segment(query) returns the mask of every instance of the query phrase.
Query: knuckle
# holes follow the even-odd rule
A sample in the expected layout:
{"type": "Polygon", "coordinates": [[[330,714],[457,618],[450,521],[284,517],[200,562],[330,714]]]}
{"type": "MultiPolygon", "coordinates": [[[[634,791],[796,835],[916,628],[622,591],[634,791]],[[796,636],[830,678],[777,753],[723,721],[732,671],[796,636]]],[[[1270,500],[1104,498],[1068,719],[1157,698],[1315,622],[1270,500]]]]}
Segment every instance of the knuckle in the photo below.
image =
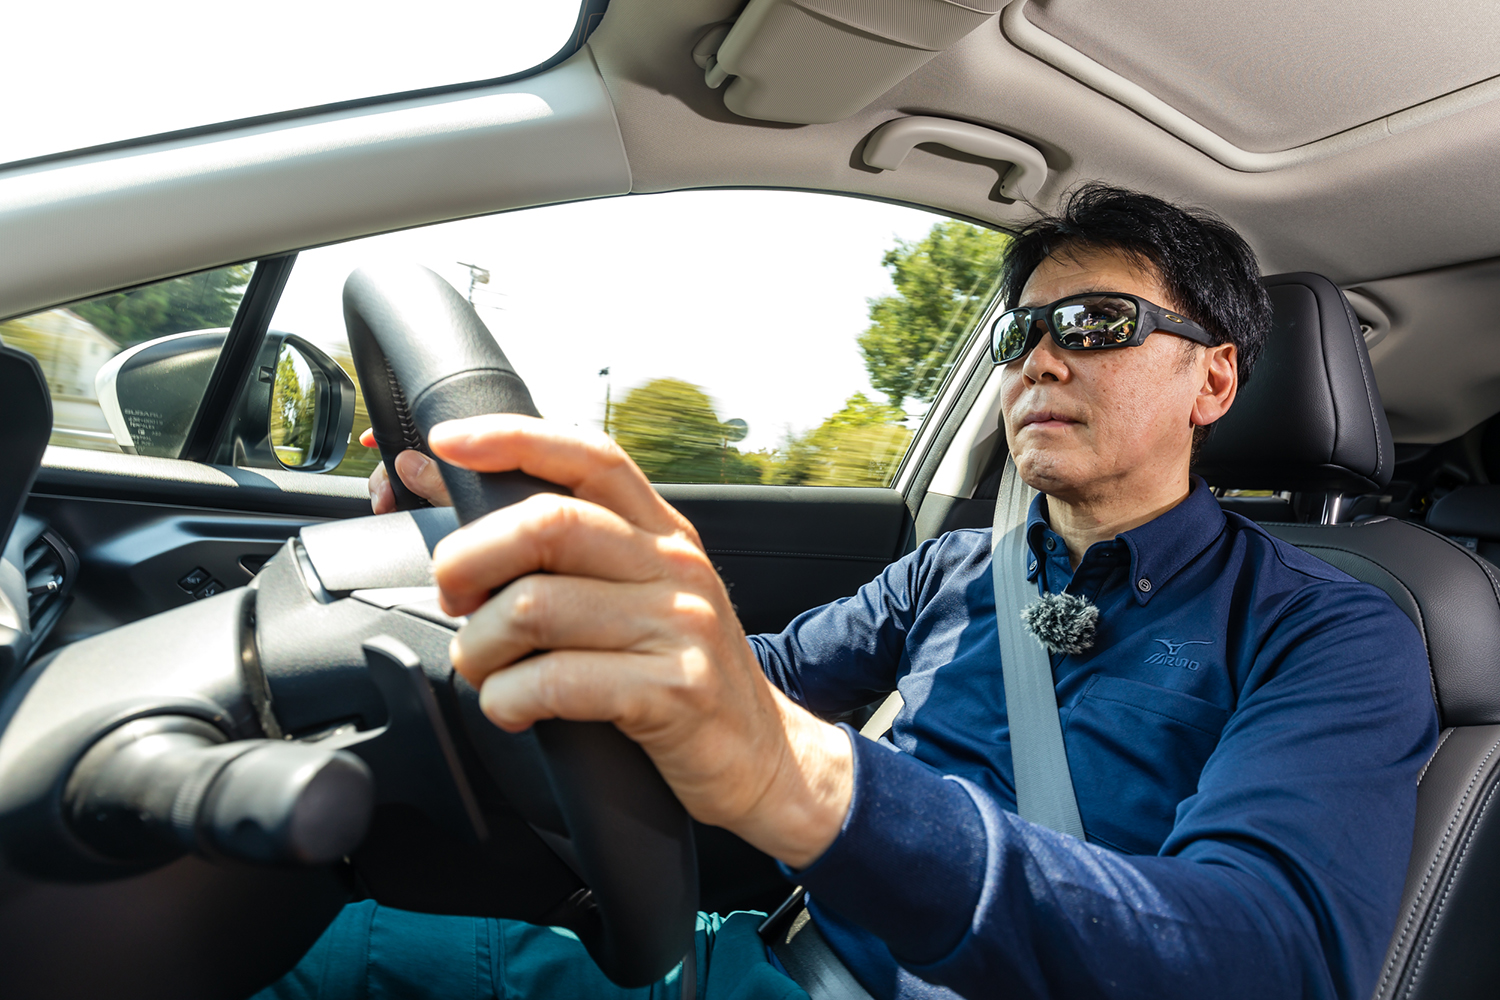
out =
{"type": "Polygon", "coordinates": [[[520,639],[534,640],[544,633],[551,611],[548,590],[537,578],[528,576],[517,581],[507,588],[508,607],[506,616],[509,629],[520,639]]]}
{"type": "Polygon", "coordinates": [[[687,592],[680,592],[673,596],[673,625],[676,630],[698,642],[715,638],[720,630],[721,621],[718,610],[713,603],[700,595],[687,592]]]}

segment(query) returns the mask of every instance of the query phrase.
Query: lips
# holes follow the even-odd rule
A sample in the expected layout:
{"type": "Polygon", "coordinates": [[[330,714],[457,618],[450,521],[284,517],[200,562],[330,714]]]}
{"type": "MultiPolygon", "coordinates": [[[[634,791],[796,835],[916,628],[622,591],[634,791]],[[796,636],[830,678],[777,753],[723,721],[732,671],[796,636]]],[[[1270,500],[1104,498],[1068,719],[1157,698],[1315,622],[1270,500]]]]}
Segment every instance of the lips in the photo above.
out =
{"type": "Polygon", "coordinates": [[[1025,415],[1019,425],[1023,429],[1029,426],[1038,424],[1050,427],[1060,427],[1075,424],[1080,421],[1059,412],[1050,410],[1036,410],[1025,415]]]}

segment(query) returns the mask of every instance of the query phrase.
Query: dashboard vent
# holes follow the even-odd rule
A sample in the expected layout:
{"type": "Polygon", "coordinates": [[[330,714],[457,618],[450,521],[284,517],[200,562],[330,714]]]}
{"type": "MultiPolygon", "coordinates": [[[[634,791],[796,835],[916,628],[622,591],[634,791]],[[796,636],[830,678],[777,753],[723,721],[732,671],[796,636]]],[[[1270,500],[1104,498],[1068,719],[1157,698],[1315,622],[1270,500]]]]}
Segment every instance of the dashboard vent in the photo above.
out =
{"type": "Polygon", "coordinates": [[[77,567],[77,559],[68,545],[52,531],[47,530],[25,548],[25,573],[28,590],[28,609],[31,635],[34,642],[39,642],[50,629],[63,610],[77,567]]]}

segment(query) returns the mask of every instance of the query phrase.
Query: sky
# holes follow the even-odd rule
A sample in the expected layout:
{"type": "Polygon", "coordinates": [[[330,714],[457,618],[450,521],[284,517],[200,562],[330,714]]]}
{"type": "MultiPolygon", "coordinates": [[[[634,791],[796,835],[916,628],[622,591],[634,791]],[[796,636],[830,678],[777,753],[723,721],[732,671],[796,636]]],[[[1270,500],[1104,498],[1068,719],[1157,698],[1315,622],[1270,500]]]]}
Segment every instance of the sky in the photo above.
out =
{"type": "Polygon", "coordinates": [[[593,428],[602,424],[606,384],[617,402],[632,387],[656,377],[682,378],[707,390],[721,420],[740,418],[750,425],[742,450],[774,447],[788,431],[800,432],[817,425],[857,391],[883,400],[870,386],[855,340],[869,324],[868,300],[894,291],[880,258],[899,239],[916,240],[940,218],[927,212],[860,199],[802,192],[713,190],[623,197],[533,209],[405,231],[304,252],[299,256],[271,326],[321,343],[344,343],[341,284],[354,269],[365,264],[406,261],[430,267],[467,295],[471,264],[490,270],[491,282],[474,287],[475,308],[531,391],[542,415],[593,428]]]}
{"type": "Polygon", "coordinates": [[[0,163],[185,128],[407,90],[488,79],[521,72],[548,59],[570,39],[580,5],[578,0],[425,0],[420,4],[374,4],[335,0],[258,0],[252,5],[203,3],[199,0],[136,0],[117,4],[9,3],[0,6],[0,37],[5,37],[5,101],[0,132],[0,163]]]}

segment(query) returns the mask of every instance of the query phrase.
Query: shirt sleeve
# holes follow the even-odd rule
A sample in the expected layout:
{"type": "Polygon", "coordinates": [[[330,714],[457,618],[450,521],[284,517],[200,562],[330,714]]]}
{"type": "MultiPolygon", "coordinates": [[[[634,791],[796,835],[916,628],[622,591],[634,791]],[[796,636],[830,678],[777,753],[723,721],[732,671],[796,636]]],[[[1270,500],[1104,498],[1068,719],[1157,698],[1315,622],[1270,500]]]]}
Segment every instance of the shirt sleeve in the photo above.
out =
{"type": "Polygon", "coordinates": [[[780,634],[749,636],[749,640],[768,678],[795,702],[815,713],[828,714],[856,709],[893,690],[906,665],[905,642],[920,600],[921,590],[942,539],[928,541],[887,568],[853,595],[801,614],[780,634]]]}
{"type": "Polygon", "coordinates": [[[1197,793],[1180,804],[1172,832],[1157,857],[1125,856],[1025,821],[1001,807],[980,787],[850,733],[855,743],[855,794],[841,834],[821,858],[796,876],[831,913],[878,936],[907,971],[965,996],[1224,998],[1285,996],[1362,999],[1371,995],[1396,917],[1413,835],[1418,774],[1435,747],[1437,731],[1424,647],[1414,627],[1382,594],[1361,584],[1321,583],[1291,597],[1256,659],[1235,711],[1202,774],[1197,793]]]}

